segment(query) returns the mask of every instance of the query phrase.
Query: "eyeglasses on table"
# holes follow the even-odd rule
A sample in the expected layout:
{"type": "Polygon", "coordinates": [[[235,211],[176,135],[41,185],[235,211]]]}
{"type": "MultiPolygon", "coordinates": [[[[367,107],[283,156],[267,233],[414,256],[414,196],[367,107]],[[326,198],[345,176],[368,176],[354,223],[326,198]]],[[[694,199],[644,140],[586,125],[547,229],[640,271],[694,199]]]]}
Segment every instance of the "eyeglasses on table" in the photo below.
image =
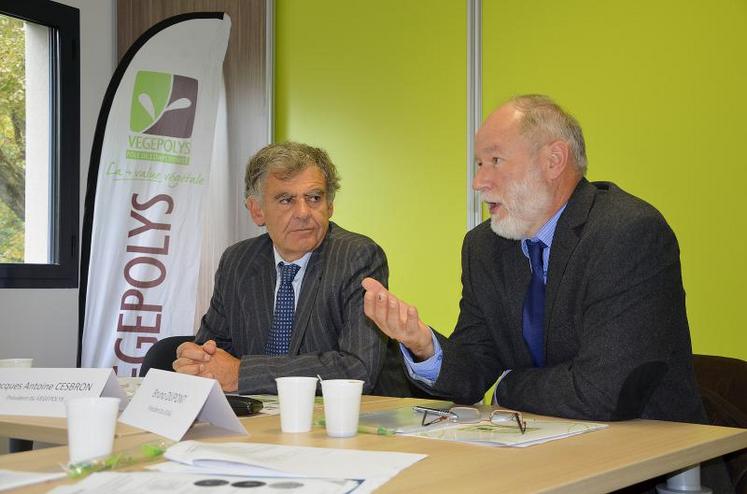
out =
{"type": "MultiPolygon", "coordinates": [[[[478,408],[467,406],[454,406],[448,409],[439,409],[420,406],[414,406],[413,410],[424,414],[420,425],[426,427],[444,421],[463,424],[478,423],[483,421],[481,412],[478,408]]],[[[526,431],[526,422],[520,412],[512,410],[498,409],[493,409],[487,420],[496,425],[505,425],[506,422],[514,422],[523,435],[526,431]]]]}

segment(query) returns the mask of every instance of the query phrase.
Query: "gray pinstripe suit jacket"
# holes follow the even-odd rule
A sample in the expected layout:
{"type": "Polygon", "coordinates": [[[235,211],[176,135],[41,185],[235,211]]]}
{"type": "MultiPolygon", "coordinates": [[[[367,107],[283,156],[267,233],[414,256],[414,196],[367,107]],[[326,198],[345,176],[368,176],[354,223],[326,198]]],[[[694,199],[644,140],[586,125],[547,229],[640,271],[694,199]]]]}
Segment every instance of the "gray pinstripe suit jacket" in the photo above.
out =
{"type": "Polygon", "coordinates": [[[364,393],[404,396],[410,393],[399,359],[399,349],[364,315],[362,279],[371,276],[386,285],[388,280],[388,267],[384,251],[368,237],[349,232],[330,222],[328,234],[309,260],[298,299],[289,356],[264,356],[265,343],[272,320],[276,274],[271,240],[267,234],[239,242],[225,250],[215,277],[215,286],[209,310],[203,317],[195,339],[198,344],[214,338],[219,347],[240,358],[239,391],[244,394],[276,393],[275,377],[295,375],[361,379],[365,381],[364,393]]]}

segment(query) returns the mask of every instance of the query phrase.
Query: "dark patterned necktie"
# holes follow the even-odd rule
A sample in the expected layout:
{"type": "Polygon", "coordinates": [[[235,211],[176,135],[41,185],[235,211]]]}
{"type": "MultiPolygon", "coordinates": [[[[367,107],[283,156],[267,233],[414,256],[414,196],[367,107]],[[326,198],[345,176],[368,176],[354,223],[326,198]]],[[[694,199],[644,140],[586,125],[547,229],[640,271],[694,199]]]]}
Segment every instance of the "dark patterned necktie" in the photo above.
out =
{"type": "Polygon", "coordinates": [[[545,291],[544,272],[542,252],[545,245],[541,240],[534,241],[528,240],[527,245],[532,272],[531,280],[527,292],[523,307],[523,315],[522,322],[523,336],[529,349],[535,367],[543,367],[545,363],[544,344],[544,317],[545,291]]]}
{"type": "Polygon", "coordinates": [[[281,269],[281,281],[277,293],[274,313],[271,327],[265,347],[265,354],[270,355],[287,355],[289,350],[294,319],[295,305],[295,297],[292,282],[301,267],[295,264],[286,264],[280,261],[279,266],[281,269]]]}

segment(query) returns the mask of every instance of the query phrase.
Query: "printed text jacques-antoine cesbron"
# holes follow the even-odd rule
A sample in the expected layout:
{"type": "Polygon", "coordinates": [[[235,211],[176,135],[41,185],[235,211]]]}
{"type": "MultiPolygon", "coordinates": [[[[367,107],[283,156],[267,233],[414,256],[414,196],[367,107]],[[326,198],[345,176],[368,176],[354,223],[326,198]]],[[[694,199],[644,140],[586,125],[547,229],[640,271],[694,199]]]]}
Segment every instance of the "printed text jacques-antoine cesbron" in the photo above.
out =
{"type": "Polygon", "coordinates": [[[88,392],[93,388],[93,384],[89,382],[59,382],[55,383],[39,382],[13,383],[5,382],[0,382],[0,391],[21,392],[21,394],[8,394],[5,399],[17,401],[53,401],[62,402],[67,397],[63,394],[25,394],[24,391],[43,392],[88,392]]]}

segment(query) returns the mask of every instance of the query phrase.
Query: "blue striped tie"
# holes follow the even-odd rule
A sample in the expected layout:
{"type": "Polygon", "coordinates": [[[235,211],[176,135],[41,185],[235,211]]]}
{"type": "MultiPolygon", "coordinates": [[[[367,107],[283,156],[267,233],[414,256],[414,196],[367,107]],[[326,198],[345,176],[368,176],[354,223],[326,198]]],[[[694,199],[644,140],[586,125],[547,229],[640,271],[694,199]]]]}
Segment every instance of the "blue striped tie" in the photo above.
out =
{"type": "Polygon", "coordinates": [[[294,264],[286,264],[280,261],[279,266],[281,270],[281,282],[277,293],[274,313],[271,327],[265,347],[265,354],[270,355],[287,355],[289,350],[294,320],[295,304],[295,296],[292,283],[301,266],[294,264]]]}
{"type": "Polygon", "coordinates": [[[528,239],[526,243],[528,250],[532,273],[523,308],[523,315],[522,322],[523,336],[529,349],[535,367],[543,367],[545,363],[544,342],[544,317],[545,291],[544,272],[542,252],[545,245],[541,240],[533,241],[528,239]]]}

